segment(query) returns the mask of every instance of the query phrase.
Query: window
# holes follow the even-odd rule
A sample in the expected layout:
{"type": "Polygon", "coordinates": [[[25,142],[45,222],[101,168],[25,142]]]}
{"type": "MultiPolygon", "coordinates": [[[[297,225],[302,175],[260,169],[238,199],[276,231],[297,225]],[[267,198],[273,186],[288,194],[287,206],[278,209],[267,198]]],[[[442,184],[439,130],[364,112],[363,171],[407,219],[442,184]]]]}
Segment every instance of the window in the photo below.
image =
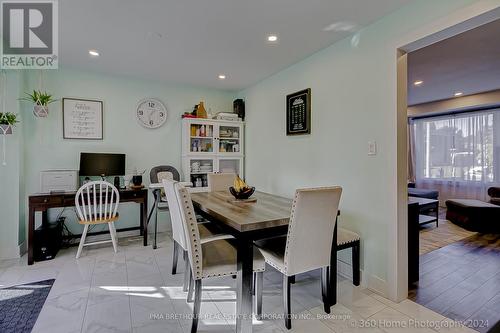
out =
{"type": "Polygon", "coordinates": [[[438,180],[477,183],[491,183],[499,181],[500,139],[500,113],[498,109],[493,110],[463,113],[438,117],[414,119],[412,125],[415,154],[415,168],[417,180],[438,180]]]}

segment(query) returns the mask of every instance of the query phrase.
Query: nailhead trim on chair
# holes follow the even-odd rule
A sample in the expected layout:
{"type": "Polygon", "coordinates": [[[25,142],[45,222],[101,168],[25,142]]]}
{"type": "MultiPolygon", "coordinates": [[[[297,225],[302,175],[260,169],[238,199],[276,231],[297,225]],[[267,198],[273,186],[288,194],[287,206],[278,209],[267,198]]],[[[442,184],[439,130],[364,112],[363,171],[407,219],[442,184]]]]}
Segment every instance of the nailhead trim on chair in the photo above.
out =
{"type": "Polygon", "coordinates": [[[187,192],[186,188],[180,188],[178,192],[182,193],[184,206],[185,210],[188,214],[187,219],[189,224],[190,232],[190,236],[192,243],[192,254],[194,262],[193,269],[193,276],[195,280],[202,279],[202,271],[201,258],[199,246],[199,234],[198,237],[196,233],[197,223],[196,218],[193,218],[192,209],[189,204],[190,204],[188,197],[186,192],[187,192]]]}
{"type": "Polygon", "coordinates": [[[289,244],[294,225],[295,215],[296,203],[298,199],[299,192],[297,191],[296,190],[292,206],[291,212],[291,216],[289,222],[287,238],[285,249],[284,260],[284,270],[280,269],[273,264],[269,262],[267,263],[269,264],[280,271],[286,275],[287,275],[288,262],[287,261],[289,244]]]}
{"type": "MultiPolygon", "coordinates": [[[[180,188],[179,191],[183,198],[184,210],[187,214],[187,220],[189,224],[190,233],[189,234],[193,245],[191,249],[194,262],[193,269],[193,278],[197,280],[205,278],[237,275],[238,271],[235,271],[211,274],[203,274],[200,244],[199,234],[197,235],[196,231],[198,227],[198,223],[195,217],[193,217],[192,208],[188,197],[186,188],[180,188]]],[[[261,269],[254,270],[254,272],[262,272],[265,270],[265,266],[261,269]]]]}
{"type": "MultiPolygon", "coordinates": [[[[288,228],[287,238],[286,243],[284,257],[284,267],[283,269],[279,267],[270,261],[265,260],[267,264],[268,264],[282,273],[286,275],[289,275],[287,274],[288,264],[287,260],[288,254],[288,249],[290,240],[292,232],[294,225],[295,216],[296,202],[297,202],[300,191],[298,189],[295,193],[295,194],[292,206],[290,218],[288,228]]],[[[314,188],[310,188],[306,190],[308,191],[312,191],[321,190],[325,188],[326,187],[318,187],[314,188]]]]}
{"type": "MultiPolygon", "coordinates": [[[[346,239],[346,240],[342,242],[338,242],[337,244],[338,246],[343,245],[344,245],[356,242],[356,241],[360,241],[360,236],[357,234],[349,230],[350,233],[353,233],[352,238],[346,239]]],[[[338,228],[338,233],[342,232],[342,229],[340,228],[338,228]]]]}

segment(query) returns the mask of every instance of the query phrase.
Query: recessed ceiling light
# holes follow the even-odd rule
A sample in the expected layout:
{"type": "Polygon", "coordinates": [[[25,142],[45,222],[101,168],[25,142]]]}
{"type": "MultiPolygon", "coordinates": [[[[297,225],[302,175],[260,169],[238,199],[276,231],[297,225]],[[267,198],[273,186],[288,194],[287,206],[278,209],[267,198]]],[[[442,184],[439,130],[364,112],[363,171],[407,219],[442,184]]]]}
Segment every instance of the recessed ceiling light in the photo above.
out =
{"type": "Polygon", "coordinates": [[[272,43],[277,42],[278,38],[278,36],[273,34],[271,36],[270,34],[267,38],[267,41],[272,43]]]}
{"type": "Polygon", "coordinates": [[[416,86],[419,86],[423,84],[423,81],[422,80],[418,80],[414,82],[415,87],[416,86]]]}
{"type": "Polygon", "coordinates": [[[456,97],[463,95],[463,92],[455,92],[454,95],[456,97]]]}
{"type": "Polygon", "coordinates": [[[90,50],[88,51],[89,55],[90,55],[94,57],[95,57],[99,56],[99,52],[95,50],[90,50]]]}
{"type": "Polygon", "coordinates": [[[219,77],[218,78],[222,80],[226,79],[226,75],[222,74],[221,74],[217,76],[219,77]]]}

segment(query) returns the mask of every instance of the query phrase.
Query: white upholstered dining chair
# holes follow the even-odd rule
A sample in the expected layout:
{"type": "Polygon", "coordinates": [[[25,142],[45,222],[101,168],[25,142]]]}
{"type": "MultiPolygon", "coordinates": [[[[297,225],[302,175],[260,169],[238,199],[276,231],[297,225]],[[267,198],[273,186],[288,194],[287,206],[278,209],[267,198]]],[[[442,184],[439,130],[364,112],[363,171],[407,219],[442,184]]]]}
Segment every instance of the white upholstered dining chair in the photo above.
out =
{"type": "Polygon", "coordinates": [[[220,191],[229,191],[229,187],[233,185],[236,174],[232,173],[222,173],[218,174],[208,174],[208,186],[209,192],[220,191]]]}
{"type": "MultiPolygon", "coordinates": [[[[169,179],[163,179],[162,181],[169,209],[171,221],[172,231],[173,245],[172,274],[175,275],[177,271],[177,265],[179,253],[181,250],[185,261],[184,282],[184,291],[187,291],[189,282],[189,269],[190,271],[189,261],[187,257],[187,246],[186,238],[184,233],[180,202],[178,200],[175,185],[179,182],[169,179]]],[[[234,238],[230,235],[211,231],[206,227],[207,223],[197,223],[200,236],[202,242],[208,241],[212,239],[221,239],[234,238]]],[[[213,227],[212,230],[216,230],[213,227]]]]}
{"type": "Polygon", "coordinates": [[[93,181],[87,183],[80,187],[75,196],[75,205],[78,217],[78,222],[84,226],[84,228],[80,241],[76,257],[78,260],[84,246],[94,245],[103,243],[112,242],[115,254],[117,251],[117,239],[116,230],[114,224],[119,218],[117,211],[120,199],[118,189],[112,184],[105,181],[93,181]],[[108,224],[109,231],[111,236],[111,240],[100,241],[89,243],[85,243],[89,225],[96,225],[98,224],[108,224]]]}
{"type": "MultiPolygon", "coordinates": [[[[233,276],[238,274],[237,265],[237,250],[231,239],[214,239],[204,242],[200,239],[200,235],[190,194],[186,188],[179,184],[174,185],[181,205],[181,213],[187,245],[189,262],[191,267],[192,281],[189,286],[188,301],[192,298],[194,290],[194,300],[193,315],[191,333],[195,333],[197,330],[199,313],[201,304],[202,286],[202,280],[208,278],[228,276],[233,276]]],[[[254,287],[256,298],[256,307],[255,314],[259,316],[262,310],[262,275],[265,269],[265,262],[263,256],[255,246],[253,251],[253,270],[257,277],[254,287]]]]}
{"type": "Polygon", "coordinates": [[[283,274],[283,288],[285,325],[287,329],[291,329],[291,314],[290,289],[291,281],[295,275],[321,268],[322,272],[321,280],[324,309],[326,313],[330,313],[329,288],[328,278],[332,243],[339,203],[342,191],[341,186],[304,189],[297,190],[294,197],[289,224],[287,237],[279,237],[255,242],[264,256],[267,263],[283,274]]]}

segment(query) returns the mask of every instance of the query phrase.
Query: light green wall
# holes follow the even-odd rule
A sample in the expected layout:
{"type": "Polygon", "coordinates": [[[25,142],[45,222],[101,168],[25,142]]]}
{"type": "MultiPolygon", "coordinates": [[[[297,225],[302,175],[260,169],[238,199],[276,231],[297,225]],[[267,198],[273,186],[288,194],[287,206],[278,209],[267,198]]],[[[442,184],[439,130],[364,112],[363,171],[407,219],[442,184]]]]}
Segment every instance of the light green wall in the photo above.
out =
{"type": "MultiPolygon", "coordinates": [[[[22,172],[22,125],[18,124],[14,129],[12,135],[5,136],[6,144],[6,165],[2,164],[3,156],[2,145],[3,135],[0,135],[0,259],[17,257],[19,254],[19,238],[20,198],[21,194],[19,182],[22,172]]],[[[19,73],[12,71],[6,71],[7,80],[6,95],[6,111],[11,112],[18,113],[18,104],[17,97],[19,93],[20,83],[19,73]]]]}
{"type": "MultiPolygon", "coordinates": [[[[258,189],[290,197],[296,188],[313,186],[342,185],[343,193],[340,208],[342,213],[340,225],[360,233],[362,237],[362,263],[365,281],[370,287],[385,293],[387,289],[389,248],[396,240],[389,236],[390,230],[397,222],[397,168],[396,83],[396,60],[397,48],[429,34],[447,27],[447,19],[441,19],[454,11],[475,2],[463,0],[416,1],[415,2],[367,27],[354,37],[339,42],[239,93],[246,103],[246,181],[258,189]],[[301,136],[285,136],[285,95],[305,88],[312,88],[312,134],[301,136]],[[367,156],[368,141],[377,141],[378,155],[367,156]]],[[[450,25],[458,22],[448,21],[450,25]]]]}
{"type": "MultiPolygon", "coordinates": [[[[126,154],[126,172],[131,173],[135,168],[147,171],[144,178],[146,184],[149,180],[149,171],[152,166],[164,164],[171,165],[181,171],[181,161],[181,113],[192,110],[193,106],[203,100],[206,106],[214,111],[231,111],[234,93],[180,85],[170,85],[157,82],[64,69],[45,71],[43,75],[44,90],[55,95],[55,98],[70,97],[96,99],[104,101],[104,141],[86,140],[63,140],[61,101],[51,104],[48,118],[35,118],[32,113],[32,104],[23,102],[21,105],[24,122],[24,142],[25,158],[23,179],[26,186],[26,194],[39,192],[39,171],[51,169],[78,169],[79,157],[80,152],[114,152],[126,154]],[[157,130],[144,129],[136,120],[135,113],[137,103],[145,97],[156,97],[164,102],[169,112],[166,124],[157,130]]],[[[121,218],[116,227],[121,228],[138,225],[139,213],[138,204],[124,204],[120,209],[121,218]]],[[[24,84],[24,92],[37,88],[39,83],[39,72],[27,72],[24,84]]],[[[75,215],[71,209],[64,211],[70,230],[74,233],[81,233],[82,227],[75,222],[75,215]]],[[[60,211],[55,209],[48,214],[53,220],[60,211]]],[[[164,227],[168,218],[167,214],[160,220],[164,227]]]]}

